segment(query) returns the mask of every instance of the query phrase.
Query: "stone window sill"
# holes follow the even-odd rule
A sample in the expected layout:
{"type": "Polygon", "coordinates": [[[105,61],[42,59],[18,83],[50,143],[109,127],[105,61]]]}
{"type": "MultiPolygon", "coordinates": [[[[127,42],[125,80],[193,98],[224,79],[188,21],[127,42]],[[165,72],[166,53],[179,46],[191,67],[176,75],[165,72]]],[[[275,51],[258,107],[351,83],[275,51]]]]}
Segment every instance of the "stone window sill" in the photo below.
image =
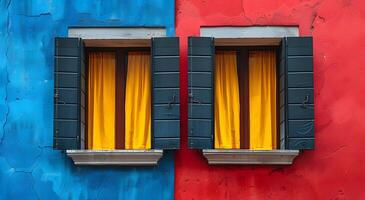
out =
{"type": "Polygon", "coordinates": [[[203,154],[208,161],[209,164],[214,165],[223,165],[227,164],[232,165],[292,165],[293,161],[299,154],[299,150],[257,150],[235,149],[230,150],[216,149],[203,149],[203,154]]]}
{"type": "Polygon", "coordinates": [[[136,166],[156,165],[163,154],[163,150],[67,150],[66,153],[73,161],[75,165],[103,165],[136,166]]]}

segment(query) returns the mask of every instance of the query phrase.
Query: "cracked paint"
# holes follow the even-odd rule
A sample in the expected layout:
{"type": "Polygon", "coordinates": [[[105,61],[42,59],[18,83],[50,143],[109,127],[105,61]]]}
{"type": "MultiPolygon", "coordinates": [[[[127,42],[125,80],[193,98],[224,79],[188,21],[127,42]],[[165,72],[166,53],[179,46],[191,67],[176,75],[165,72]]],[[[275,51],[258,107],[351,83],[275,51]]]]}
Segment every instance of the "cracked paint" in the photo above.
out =
{"type": "Polygon", "coordinates": [[[176,33],[180,36],[181,54],[181,81],[182,149],[178,154],[176,162],[176,178],[174,186],[174,170],[172,153],[168,153],[157,167],[132,168],[128,167],[75,167],[63,152],[52,150],[53,37],[67,35],[67,26],[166,26],[168,35],[174,35],[174,3],[160,0],[146,1],[124,1],[110,0],[107,4],[100,0],[88,1],[0,0],[0,125],[0,195],[6,199],[167,199],[171,199],[175,188],[175,199],[364,199],[365,193],[362,188],[365,178],[363,170],[365,162],[363,145],[365,126],[362,120],[365,116],[364,75],[365,74],[363,50],[365,46],[365,31],[363,27],[365,16],[365,2],[360,0],[281,0],[277,1],[261,0],[253,1],[233,0],[229,2],[217,0],[206,1],[176,0],[176,33]],[[267,166],[208,166],[199,152],[187,150],[187,45],[187,36],[199,34],[199,26],[232,26],[267,25],[292,25],[299,26],[301,35],[312,35],[314,39],[314,61],[316,150],[303,152],[292,166],[279,167],[267,166]]]}
{"type": "Polygon", "coordinates": [[[67,36],[67,27],[72,26],[164,26],[167,30],[167,35],[174,36],[174,1],[155,0],[146,2],[140,1],[128,1],[110,0],[107,5],[102,0],[86,1],[53,1],[35,0],[29,1],[11,0],[0,0],[0,149],[0,199],[151,199],[173,199],[174,170],[173,153],[167,152],[157,167],[82,167],[74,166],[64,152],[52,149],[53,137],[53,71],[54,37],[59,36],[67,36]]]}
{"type": "Polygon", "coordinates": [[[359,0],[279,0],[275,1],[267,0],[233,0],[229,1],[213,0],[209,1],[199,0],[176,0],[176,34],[180,37],[181,73],[180,79],[181,91],[181,128],[182,148],[176,156],[175,175],[175,199],[300,199],[365,199],[365,193],[363,186],[365,182],[365,156],[364,139],[365,125],[362,121],[365,117],[365,96],[364,89],[365,59],[364,55],[365,39],[365,1],[359,0]],[[264,25],[299,26],[301,36],[313,35],[314,45],[315,127],[315,151],[305,151],[299,155],[291,166],[278,167],[274,166],[209,166],[200,152],[187,149],[187,75],[187,36],[199,36],[199,30],[201,26],[251,26],[254,25],[264,25]]]}
{"type": "Polygon", "coordinates": [[[0,10],[3,15],[4,16],[0,18],[0,43],[2,47],[1,49],[0,47],[0,55],[2,55],[0,58],[0,89],[1,87],[0,94],[1,99],[0,104],[0,112],[2,115],[2,128],[0,132],[0,144],[2,144],[4,138],[5,128],[6,125],[9,112],[9,107],[7,103],[8,92],[7,89],[7,85],[9,81],[8,78],[7,61],[8,49],[6,43],[7,45],[7,38],[9,34],[9,14],[7,10],[10,4],[10,1],[6,2],[7,1],[2,1],[0,10]]]}

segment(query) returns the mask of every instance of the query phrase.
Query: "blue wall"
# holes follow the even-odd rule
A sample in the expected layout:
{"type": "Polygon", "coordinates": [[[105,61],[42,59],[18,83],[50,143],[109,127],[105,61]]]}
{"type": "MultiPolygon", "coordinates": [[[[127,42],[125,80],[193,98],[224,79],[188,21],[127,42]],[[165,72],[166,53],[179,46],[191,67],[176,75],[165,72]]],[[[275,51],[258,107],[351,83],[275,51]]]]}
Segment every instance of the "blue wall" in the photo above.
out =
{"type": "Polygon", "coordinates": [[[174,1],[166,0],[86,0],[82,1],[48,0],[0,0],[0,169],[0,198],[5,199],[143,199],[172,199],[174,186],[174,166],[172,153],[166,154],[157,167],[132,168],[128,167],[75,167],[64,153],[52,149],[53,126],[52,122],[53,110],[53,68],[54,36],[67,36],[67,26],[166,26],[168,35],[174,35],[174,1]]]}

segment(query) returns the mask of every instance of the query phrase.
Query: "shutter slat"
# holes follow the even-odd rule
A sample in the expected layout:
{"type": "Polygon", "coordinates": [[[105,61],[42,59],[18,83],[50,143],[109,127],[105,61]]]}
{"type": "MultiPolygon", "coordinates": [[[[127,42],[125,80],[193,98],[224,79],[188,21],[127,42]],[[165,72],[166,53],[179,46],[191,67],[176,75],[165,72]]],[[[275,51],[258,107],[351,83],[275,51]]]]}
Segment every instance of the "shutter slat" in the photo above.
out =
{"type": "Polygon", "coordinates": [[[193,89],[189,89],[189,93],[194,94],[194,98],[198,99],[200,104],[209,104],[213,103],[212,94],[213,93],[211,88],[197,88],[193,89]]]}
{"type": "Polygon", "coordinates": [[[155,105],[158,104],[167,104],[172,101],[172,97],[175,96],[176,99],[180,99],[179,90],[180,89],[171,89],[159,88],[155,88],[154,91],[153,100],[155,105]]]}
{"type": "Polygon", "coordinates": [[[55,81],[55,85],[56,83],[59,88],[76,88],[75,86],[79,84],[79,74],[75,73],[69,74],[71,73],[64,74],[66,73],[55,73],[55,76],[57,76],[57,79],[55,81]]]}
{"type": "Polygon", "coordinates": [[[72,72],[76,73],[79,71],[73,66],[77,66],[80,61],[80,58],[78,57],[56,57],[55,60],[55,64],[56,62],[59,68],[58,72],[72,72]]]}
{"type": "Polygon", "coordinates": [[[83,44],[81,39],[77,38],[55,38],[54,79],[54,143],[53,147],[60,150],[71,149],[78,149],[83,148],[84,144],[81,144],[84,139],[85,121],[85,77],[83,74],[85,70],[83,52],[83,44]]]}
{"type": "Polygon", "coordinates": [[[153,76],[153,82],[154,88],[178,88],[180,83],[179,82],[179,72],[175,72],[177,71],[170,73],[154,73],[153,76]]]}
{"type": "Polygon", "coordinates": [[[190,73],[190,69],[195,69],[196,67],[198,68],[200,72],[212,72],[212,68],[213,62],[210,56],[201,56],[193,57],[195,56],[190,56],[189,59],[190,62],[189,67],[189,71],[190,73]]]}
{"type": "Polygon", "coordinates": [[[154,109],[153,116],[154,120],[167,119],[172,119],[179,120],[180,118],[180,105],[178,104],[172,104],[170,105],[166,104],[162,105],[158,104],[153,106],[153,111],[154,109]]]}
{"type": "Polygon", "coordinates": [[[299,149],[314,149],[314,138],[290,138],[292,137],[288,138],[288,149],[294,150],[299,149]]]}
{"type": "Polygon", "coordinates": [[[80,143],[79,139],[75,139],[74,137],[68,138],[64,138],[58,137],[60,138],[54,138],[54,146],[55,148],[60,150],[75,149],[79,149],[80,147],[80,143]]]}
{"type": "Polygon", "coordinates": [[[55,51],[56,55],[59,56],[65,56],[74,57],[78,57],[80,56],[80,52],[78,51],[80,51],[79,47],[65,48],[59,47],[57,51],[55,51]]]}
{"type": "Polygon", "coordinates": [[[192,112],[189,112],[189,119],[212,119],[212,114],[213,116],[212,109],[212,104],[203,104],[205,105],[195,103],[193,104],[192,102],[192,105],[189,105],[189,111],[191,108],[192,112]]]}
{"type": "Polygon", "coordinates": [[[309,137],[310,138],[314,137],[314,121],[307,120],[301,121],[302,120],[298,121],[289,120],[288,122],[289,136],[289,137],[298,138],[305,138],[309,137]]]}
{"type": "MultiPolygon", "coordinates": [[[[189,37],[188,42],[189,42],[188,47],[188,55],[190,56],[189,60],[191,57],[200,56],[212,56],[212,48],[214,47],[214,43],[212,43],[213,39],[209,37],[189,37]]],[[[192,65],[194,65],[193,63],[192,65]]]]}
{"type": "Polygon", "coordinates": [[[54,105],[58,107],[57,110],[58,111],[55,116],[56,119],[68,119],[79,120],[78,112],[79,106],[78,104],[56,104],[54,105]]]}
{"type": "Polygon", "coordinates": [[[204,137],[208,138],[211,137],[212,131],[213,131],[212,128],[213,123],[211,119],[206,120],[198,119],[189,119],[188,124],[189,122],[189,130],[191,130],[191,132],[190,136],[193,137],[204,137]]]}
{"type": "Polygon", "coordinates": [[[77,120],[71,120],[55,119],[55,123],[59,124],[58,125],[58,137],[64,138],[62,137],[70,138],[74,137],[74,133],[73,135],[74,130],[77,130],[78,122],[77,120]]]}
{"type": "Polygon", "coordinates": [[[290,37],[284,39],[282,45],[282,51],[280,67],[281,68],[280,89],[281,93],[280,94],[280,134],[281,148],[292,149],[314,149],[314,104],[313,81],[313,56],[312,37],[290,37]]]}
{"type": "Polygon", "coordinates": [[[301,57],[294,57],[288,58],[288,64],[287,62],[288,67],[288,71],[291,72],[312,72],[313,70],[313,57],[311,56],[305,56],[301,57]]]}
{"type": "Polygon", "coordinates": [[[179,58],[178,56],[176,57],[155,57],[153,62],[154,62],[155,67],[154,72],[164,72],[179,71],[179,58]]]}
{"type": "Polygon", "coordinates": [[[188,79],[189,87],[211,87],[212,85],[212,83],[211,82],[213,77],[212,72],[195,72],[193,71],[188,73],[188,79]]]}
{"type": "Polygon", "coordinates": [[[304,89],[298,88],[289,88],[287,92],[288,94],[288,103],[291,104],[301,104],[306,96],[308,96],[308,102],[309,104],[313,104],[314,102],[313,89],[309,89],[305,88],[304,89]]]}
{"type": "Polygon", "coordinates": [[[288,79],[287,77],[288,83],[288,88],[313,88],[313,73],[294,73],[292,72],[288,74],[288,79]]]}
{"type": "Polygon", "coordinates": [[[180,138],[162,137],[156,137],[154,138],[153,147],[155,149],[178,149],[180,146],[180,138]]]}
{"type": "Polygon", "coordinates": [[[179,129],[180,131],[180,120],[155,120],[154,126],[155,132],[155,136],[158,138],[168,137],[172,137],[179,138],[180,136],[179,129]]]}
{"type": "Polygon", "coordinates": [[[308,119],[308,120],[313,119],[314,113],[314,106],[312,105],[308,105],[304,107],[301,105],[296,105],[298,104],[292,105],[294,104],[288,104],[288,117],[289,121],[291,119],[299,120],[308,119]]]}
{"type": "Polygon", "coordinates": [[[189,143],[189,148],[192,149],[212,149],[212,141],[211,137],[206,137],[198,138],[200,137],[190,136],[192,137],[188,137],[189,143]]]}
{"type": "MultiPolygon", "coordinates": [[[[59,96],[58,101],[59,104],[65,103],[70,104],[77,104],[78,99],[77,98],[78,90],[74,88],[58,88],[58,92],[59,96]]],[[[57,103],[56,101],[55,103],[57,103]]]]}
{"type": "Polygon", "coordinates": [[[152,38],[152,114],[152,148],[157,149],[178,149],[180,146],[180,84],[179,50],[179,39],[174,37],[152,38]]]}
{"type": "Polygon", "coordinates": [[[205,37],[189,37],[188,42],[188,76],[189,98],[188,121],[188,145],[190,149],[213,149],[213,135],[214,131],[213,122],[213,96],[214,88],[213,90],[214,64],[214,42],[213,38],[205,37]]]}

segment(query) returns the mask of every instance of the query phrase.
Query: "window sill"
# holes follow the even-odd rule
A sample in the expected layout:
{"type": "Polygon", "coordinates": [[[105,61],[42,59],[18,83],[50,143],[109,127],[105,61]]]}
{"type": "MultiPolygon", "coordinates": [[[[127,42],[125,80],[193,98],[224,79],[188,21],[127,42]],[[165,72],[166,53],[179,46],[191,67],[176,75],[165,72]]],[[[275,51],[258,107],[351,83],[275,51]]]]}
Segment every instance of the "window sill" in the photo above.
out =
{"type": "Polygon", "coordinates": [[[163,154],[163,150],[67,150],[66,153],[73,161],[75,165],[103,165],[136,166],[156,165],[163,154]]]}
{"type": "Polygon", "coordinates": [[[253,150],[237,149],[227,150],[219,149],[221,150],[215,149],[204,149],[203,154],[211,165],[223,165],[227,164],[234,165],[292,165],[293,161],[299,154],[299,150],[253,150]]]}

